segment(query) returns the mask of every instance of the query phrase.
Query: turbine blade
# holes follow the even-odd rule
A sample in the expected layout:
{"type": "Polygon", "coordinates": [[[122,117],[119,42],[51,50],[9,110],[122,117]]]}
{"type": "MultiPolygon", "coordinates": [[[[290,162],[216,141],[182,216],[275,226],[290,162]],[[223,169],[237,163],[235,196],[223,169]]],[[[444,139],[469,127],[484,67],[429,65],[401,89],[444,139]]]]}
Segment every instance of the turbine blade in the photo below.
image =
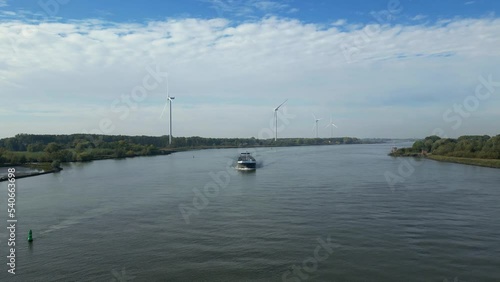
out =
{"type": "Polygon", "coordinates": [[[168,72],[167,74],[166,80],[167,84],[167,97],[170,97],[170,83],[168,77],[168,72]]]}
{"type": "Polygon", "coordinates": [[[168,75],[167,73],[166,80],[166,89],[167,97],[169,97],[169,84],[168,75]]]}
{"type": "Polygon", "coordinates": [[[287,99],[277,107],[276,106],[275,111],[277,111],[282,105],[286,103],[288,99],[287,99]]]}
{"type": "Polygon", "coordinates": [[[165,102],[165,105],[160,116],[160,120],[163,116],[163,115],[165,112],[168,105],[168,101],[166,104],[165,102]]]}
{"type": "Polygon", "coordinates": [[[337,128],[339,128],[334,124],[332,123],[333,126],[337,128]]]}
{"type": "Polygon", "coordinates": [[[312,113],[312,115],[315,121],[316,120],[317,120],[316,116],[312,113]]]}

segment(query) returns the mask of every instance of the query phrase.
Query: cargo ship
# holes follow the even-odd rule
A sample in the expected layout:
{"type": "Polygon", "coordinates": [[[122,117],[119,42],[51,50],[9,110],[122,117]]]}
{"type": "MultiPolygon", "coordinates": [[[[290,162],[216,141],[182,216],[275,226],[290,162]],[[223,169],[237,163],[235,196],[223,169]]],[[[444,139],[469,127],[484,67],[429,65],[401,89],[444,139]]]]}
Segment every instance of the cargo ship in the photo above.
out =
{"type": "Polygon", "coordinates": [[[236,169],[241,170],[255,170],[256,168],[256,161],[255,159],[250,153],[246,152],[245,153],[241,153],[237,160],[236,169]]]}

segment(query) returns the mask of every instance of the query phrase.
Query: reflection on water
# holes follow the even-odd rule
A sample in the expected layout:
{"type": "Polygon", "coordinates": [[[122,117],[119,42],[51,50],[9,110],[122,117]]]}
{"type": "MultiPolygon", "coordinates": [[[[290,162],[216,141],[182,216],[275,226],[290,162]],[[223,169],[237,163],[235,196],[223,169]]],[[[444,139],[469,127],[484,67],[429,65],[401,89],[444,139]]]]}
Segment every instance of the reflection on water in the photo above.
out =
{"type": "Polygon", "coordinates": [[[24,167],[19,166],[15,166],[13,167],[0,167],[0,178],[2,177],[6,177],[8,174],[8,169],[11,168],[15,168],[15,176],[20,176],[38,172],[42,172],[42,170],[40,170],[24,167]]]}
{"type": "MultiPolygon", "coordinates": [[[[59,174],[51,174],[18,180],[17,208],[18,212],[17,240],[18,274],[7,279],[14,281],[111,281],[118,270],[125,269],[137,281],[281,281],[284,274],[292,281],[442,281],[457,276],[462,281],[498,281],[500,260],[500,207],[499,170],[424,160],[395,189],[391,189],[384,175],[387,171],[397,173],[401,160],[386,156],[393,144],[271,148],[260,148],[250,152],[258,161],[258,169],[249,173],[236,171],[233,164],[241,149],[191,151],[164,156],[99,161],[66,165],[59,174]],[[311,261],[320,240],[331,240],[332,253],[319,253],[326,259],[311,261]],[[179,207],[183,205],[191,209],[190,223],[186,224],[179,207]],[[35,241],[30,246],[24,238],[32,228],[35,241]],[[295,266],[307,279],[293,272],[285,274],[295,266]]],[[[5,230],[0,230],[0,241],[5,243],[8,235],[5,230]]],[[[0,183],[0,193],[6,194],[6,183],[0,183]]],[[[0,281],[7,280],[6,272],[0,272],[0,281]]],[[[0,197],[1,206],[6,207],[6,197],[0,197]]],[[[3,211],[0,220],[5,222],[7,214],[3,211]]]]}

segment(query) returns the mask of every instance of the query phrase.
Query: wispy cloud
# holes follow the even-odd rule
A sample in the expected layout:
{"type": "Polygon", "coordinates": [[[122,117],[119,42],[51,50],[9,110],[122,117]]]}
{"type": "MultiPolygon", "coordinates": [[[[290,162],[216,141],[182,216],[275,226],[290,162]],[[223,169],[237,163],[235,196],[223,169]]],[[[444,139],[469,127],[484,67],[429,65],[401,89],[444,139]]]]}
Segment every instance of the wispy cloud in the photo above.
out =
{"type": "MultiPolygon", "coordinates": [[[[24,22],[20,19],[0,21],[0,96],[10,104],[8,113],[0,111],[2,134],[11,135],[21,132],[69,133],[92,129],[101,117],[113,117],[117,114],[107,106],[128,93],[144,78],[144,67],[153,62],[169,73],[171,93],[175,94],[174,114],[178,136],[251,136],[256,134],[272,120],[272,106],[289,97],[288,111],[298,117],[282,132],[283,137],[310,136],[310,112],[321,116],[334,115],[344,125],[337,133],[346,136],[371,137],[424,136],[442,120],[441,112],[475,90],[478,74],[492,74],[495,81],[499,80],[500,48],[500,18],[453,19],[444,24],[394,26],[369,25],[343,30],[318,24],[304,23],[298,20],[268,17],[255,21],[236,24],[227,19],[204,19],[190,18],[148,22],[143,24],[120,23],[98,20],[85,20],[64,22],[24,22]],[[359,52],[358,61],[347,64],[340,48],[341,42],[360,39],[368,30],[372,36],[359,52]],[[21,32],[35,26],[38,31],[28,36],[21,32]],[[12,51],[12,41],[17,43],[17,54],[12,51]]],[[[166,122],[158,119],[165,97],[164,87],[159,87],[132,113],[126,122],[115,121],[117,134],[166,134],[166,122]]],[[[500,120],[498,99],[493,98],[460,129],[467,135],[480,129],[493,131],[499,129],[490,120],[500,120]]]]}
{"type": "Polygon", "coordinates": [[[4,7],[8,6],[7,1],[8,0],[0,0],[0,7],[4,7]]]}
{"type": "Polygon", "coordinates": [[[105,17],[115,15],[112,12],[104,10],[96,9],[95,12],[99,17],[105,17]]]}
{"type": "Polygon", "coordinates": [[[332,23],[333,26],[342,26],[346,24],[348,22],[344,19],[339,19],[332,23]]]}
{"type": "Polygon", "coordinates": [[[427,16],[425,15],[420,14],[415,16],[410,20],[415,21],[419,21],[427,18],[427,16]]]}
{"type": "Polygon", "coordinates": [[[260,10],[267,12],[278,11],[283,10],[289,8],[289,5],[281,3],[282,2],[272,1],[262,1],[256,0],[258,1],[249,1],[248,3],[253,6],[260,10]]]}
{"type": "Polygon", "coordinates": [[[16,12],[10,11],[1,11],[0,13],[1,15],[10,16],[15,16],[17,15],[16,12]]]}
{"type": "Polygon", "coordinates": [[[468,1],[464,3],[466,5],[470,5],[475,3],[475,1],[468,1]]]}
{"type": "Polygon", "coordinates": [[[238,16],[245,16],[249,17],[253,16],[257,13],[262,13],[267,14],[281,12],[293,13],[299,10],[289,5],[278,1],[254,0],[201,0],[210,3],[212,7],[219,13],[219,16],[229,15],[238,16]]]}

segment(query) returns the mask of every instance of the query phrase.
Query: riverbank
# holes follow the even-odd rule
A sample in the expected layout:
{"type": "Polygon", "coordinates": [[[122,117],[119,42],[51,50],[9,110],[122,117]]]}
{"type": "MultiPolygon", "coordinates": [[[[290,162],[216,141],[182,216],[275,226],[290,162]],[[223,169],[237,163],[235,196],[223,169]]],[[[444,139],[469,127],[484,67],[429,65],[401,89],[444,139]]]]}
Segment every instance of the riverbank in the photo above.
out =
{"type": "Polygon", "coordinates": [[[456,139],[450,138],[441,138],[438,136],[429,136],[422,140],[417,140],[411,147],[403,148],[393,148],[389,155],[395,157],[422,157],[438,161],[494,168],[500,168],[500,135],[492,137],[485,135],[465,135],[456,139]]]}
{"type": "Polygon", "coordinates": [[[468,165],[472,165],[485,167],[496,168],[500,168],[500,159],[490,159],[470,158],[450,157],[446,156],[434,155],[427,155],[426,158],[431,159],[436,161],[447,162],[462,164],[468,165]]]}
{"type": "MultiPolygon", "coordinates": [[[[19,179],[24,178],[37,176],[47,174],[58,172],[64,169],[60,168],[51,168],[49,169],[43,169],[39,171],[27,173],[28,174],[19,174],[13,173],[15,174],[15,178],[16,180],[19,179]]],[[[9,180],[8,176],[2,176],[4,177],[0,177],[0,182],[4,182],[9,180]]],[[[47,165],[44,163],[42,164],[37,164],[34,166],[39,166],[39,165],[43,166],[47,165]]],[[[33,165],[31,164],[29,165],[23,167],[26,167],[33,168],[33,165]]],[[[49,166],[51,165],[49,164],[48,164],[49,166]]]]}
{"type": "MultiPolygon", "coordinates": [[[[314,146],[319,146],[317,145],[302,144],[298,145],[287,145],[279,144],[281,145],[268,146],[270,145],[262,146],[250,146],[244,147],[233,145],[211,146],[182,147],[170,148],[161,148],[149,155],[135,155],[119,157],[108,156],[104,156],[97,158],[90,159],[83,161],[75,161],[63,162],[63,163],[86,162],[96,161],[101,160],[118,159],[140,157],[157,156],[162,155],[166,155],[178,152],[201,150],[214,149],[234,149],[239,148],[243,149],[248,148],[259,148],[282,147],[291,147],[314,146]]],[[[58,172],[62,170],[62,168],[55,169],[51,167],[51,162],[39,162],[41,163],[19,164],[3,164],[2,167],[14,167],[14,166],[34,169],[39,171],[25,174],[16,174],[16,179],[30,177],[47,174],[58,172]]],[[[9,179],[5,176],[0,177],[0,182],[6,181],[9,179]]],[[[324,144],[320,146],[337,145],[345,145],[343,144],[324,144]]],[[[371,144],[379,144],[378,142],[368,143],[371,144]]],[[[23,152],[16,152],[19,153],[25,153],[23,152]]]]}
{"type": "MultiPolygon", "coordinates": [[[[67,162],[65,163],[86,162],[114,159],[121,159],[128,158],[158,156],[163,155],[167,155],[178,152],[199,150],[214,149],[219,149],[238,148],[238,146],[200,146],[198,147],[193,147],[169,148],[164,148],[160,149],[155,153],[146,156],[136,155],[121,157],[103,156],[105,157],[96,158],[84,161],[79,161],[67,162]]],[[[54,168],[51,166],[51,162],[41,162],[39,163],[19,164],[1,165],[6,168],[14,167],[18,167],[29,168],[37,171],[26,173],[17,173],[15,177],[17,179],[31,177],[53,173],[60,172],[64,168],[54,168]]],[[[0,182],[8,181],[9,178],[6,176],[0,176],[0,182]]]]}
{"type": "Polygon", "coordinates": [[[414,152],[402,152],[397,151],[389,153],[389,156],[396,157],[420,157],[424,156],[420,153],[414,152]]]}
{"type": "MultiPolygon", "coordinates": [[[[42,175],[59,172],[64,169],[60,167],[52,167],[52,162],[37,162],[39,163],[17,164],[3,164],[1,167],[9,168],[14,167],[18,167],[29,168],[37,171],[26,173],[15,173],[15,178],[18,179],[37,176],[42,175]]],[[[106,156],[102,157],[83,161],[76,161],[66,162],[64,163],[87,162],[114,159],[139,157],[141,155],[133,156],[118,157],[106,156]]],[[[156,153],[148,156],[166,155],[180,151],[184,151],[186,150],[161,149],[156,153]]],[[[0,182],[8,181],[8,176],[0,176],[0,182]]]]}
{"type": "Polygon", "coordinates": [[[470,165],[493,168],[500,168],[500,159],[493,159],[471,158],[454,157],[437,155],[406,152],[407,153],[395,153],[393,152],[388,155],[394,157],[408,157],[425,158],[437,161],[454,163],[470,165]]]}

